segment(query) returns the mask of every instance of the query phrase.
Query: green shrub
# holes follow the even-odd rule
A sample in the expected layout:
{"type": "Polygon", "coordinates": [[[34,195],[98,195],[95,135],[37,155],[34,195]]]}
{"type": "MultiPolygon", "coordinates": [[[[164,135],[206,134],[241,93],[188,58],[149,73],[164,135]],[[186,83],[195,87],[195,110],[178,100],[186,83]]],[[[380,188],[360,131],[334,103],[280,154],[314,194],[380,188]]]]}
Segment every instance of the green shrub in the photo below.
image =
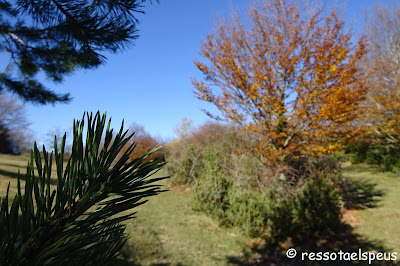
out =
{"type": "Polygon", "coordinates": [[[296,193],[285,198],[278,198],[272,192],[270,195],[268,214],[268,223],[269,239],[274,242],[287,240],[290,237],[294,242],[301,243],[305,241],[319,240],[336,229],[340,222],[341,213],[340,208],[341,203],[339,194],[335,188],[333,182],[323,177],[318,177],[308,180],[296,193]]]}
{"type": "Polygon", "coordinates": [[[198,179],[196,180],[192,190],[192,201],[194,209],[202,211],[222,221],[225,221],[225,212],[229,205],[229,201],[228,194],[233,184],[232,180],[223,172],[222,172],[218,166],[218,161],[220,157],[218,149],[214,147],[206,146],[202,150],[198,150],[201,154],[201,162],[202,166],[197,172],[198,179]]]}
{"type": "Polygon", "coordinates": [[[341,176],[341,169],[340,164],[329,156],[321,156],[319,157],[302,157],[290,159],[287,163],[288,167],[285,174],[291,181],[292,186],[296,186],[299,184],[301,185],[305,180],[314,178],[318,176],[323,176],[329,179],[333,180],[341,176]]]}
{"type": "Polygon", "coordinates": [[[372,165],[378,165],[382,170],[387,171],[393,171],[394,167],[398,167],[400,164],[400,148],[393,146],[378,144],[370,144],[364,141],[354,144],[348,145],[346,152],[350,153],[350,161],[354,164],[365,162],[372,165]]]}
{"type": "Polygon", "coordinates": [[[267,229],[269,241],[279,242],[290,238],[298,242],[302,242],[306,240],[319,240],[334,230],[340,224],[341,206],[340,196],[332,181],[323,177],[318,177],[308,180],[292,194],[287,194],[283,197],[276,192],[270,190],[263,192],[238,188],[225,176],[219,173],[213,178],[200,179],[193,188],[192,193],[193,208],[204,212],[217,219],[221,224],[235,226],[241,228],[243,232],[252,237],[265,235],[267,229]]]}
{"type": "Polygon", "coordinates": [[[340,223],[341,212],[340,207],[341,203],[339,193],[334,187],[333,182],[323,177],[316,177],[318,178],[308,180],[304,186],[300,190],[293,198],[293,209],[292,213],[294,236],[297,236],[299,240],[314,239],[320,239],[332,231],[334,231],[340,223]]]}
{"type": "Polygon", "coordinates": [[[268,219],[267,223],[268,233],[268,241],[275,243],[280,242],[286,240],[290,236],[296,233],[293,229],[292,216],[292,195],[287,195],[287,197],[282,198],[277,196],[276,192],[270,190],[269,195],[269,199],[267,209],[267,215],[268,219]]]}
{"type": "Polygon", "coordinates": [[[232,182],[222,173],[220,172],[211,177],[202,178],[196,181],[194,185],[192,190],[191,199],[192,207],[196,210],[202,211],[217,219],[222,222],[228,222],[225,212],[229,206],[229,200],[228,193],[232,186],[232,182]]]}
{"type": "Polygon", "coordinates": [[[253,237],[262,236],[264,233],[267,226],[268,216],[268,194],[264,192],[256,191],[249,191],[241,189],[230,189],[228,193],[228,198],[229,206],[225,213],[226,213],[226,218],[232,225],[240,228],[248,235],[253,237]]]}
{"type": "Polygon", "coordinates": [[[369,164],[380,165],[382,162],[383,157],[386,153],[386,148],[382,146],[370,146],[367,152],[366,151],[365,162],[369,164]]]}
{"type": "Polygon", "coordinates": [[[344,152],[340,152],[333,154],[329,155],[329,157],[337,162],[345,162],[350,160],[350,158],[349,154],[348,154],[344,152]]]}
{"type": "Polygon", "coordinates": [[[274,241],[283,241],[291,238],[300,241],[302,237],[315,238],[323,237],[326,231],[333,230],[334,226],[340,219],[340,199],[331,180],[338,182],[341,175],[339,163],[328,156],[322,156],[317,158],[303,157],[287,159],[286,165],[267,168],[263,163],[250,152],[238,152],[238,150],[250,150],[251,142],[236,129],[212,124],[210,129],[203,127],[193,135],[174,142],[170,147],[180,148],[178,151],[170,150],[167,160],[171,161],[171,173],[175,182],[181,182],[192,186],[191,202],[193,209],[201,211],[217,219],[221,224],[240,228],[246,234],[253,237],[262,237],[268,234],[270,239],[274,241]]]}
{"type": "Polygon", "coordinates": [[[366,156],[367,152],[368,151],[370,146],[369,143],[368,143],[364,141],[360,141],[362,142],[351,144],[349,144],[346,149],[346,153],[350,153],[350,159],[351,163],[355,164],[363,162],[366,160],[366,156]]]}
{"type": "Polygon", "coordinates": [[[232,182],[225,176],[217,174],[214,179],[200,179],[195,185],[192,190],[191,200],[193,208],[196,210],[202,211],[217,219],[221,224],[238,227],[242,229],[244,233],[250,236],[258,236],[262,235],[266,228],[267,224],[267,218],[268,198],[266,193],[262,193],[258,191],[249,191],[234,187],[232,182]]]}
{"type": "Polygon", "coordinates": [[[254,151],[251,145],[251,139],[241,130],[228,125],[224,125],[212,123],[208,123],[193,131],[195,132],[190,136],[185,135],[173,141],[166,149],[166,159],[171,163],[167,165],[167,171],[172,177],[172,181],[177,184],[184,185],[189,185],[201,176],[206,176],[216,171],[221,171],[226,175],[230,176],[233,181],[241,186],[255,185],[253,181],[259,178],[263,166],[260,160],[252,155],[254,151]],[[206,169],[211,169],[211,172],[204,173],[206,169]]]}
{"type": "Polygon", "coordinates": [[[387,154],[382,156],[382,160],[380,165],[383,170],[386,171],[393,171],[393,167],[398,163],[399,159],[390,154],[387,154]]]}
{"type": "Polygon", "coordinates": [[[180,149],[179,152],[179,158],[173,158],[169,157],[168,160],[172,160],[170,164],[168,164],[166,169],[169,173],[173,173],[173,180],[176,184],[183,185],[189,184],[193,182],[198,176],[200,169],[202,169],[202,164],[203,160],[200,158],[201,154],[198,148],[191,144],[186,147],[176,147],[176,149],[180,149]]]}
{"type": "Polygon", "coordinates": [[[362,163],[365,159],[360,158],[358,154],[354,153],[351,153],[349,156],[350,162],[353,164],[357,164],[362,163]]]}

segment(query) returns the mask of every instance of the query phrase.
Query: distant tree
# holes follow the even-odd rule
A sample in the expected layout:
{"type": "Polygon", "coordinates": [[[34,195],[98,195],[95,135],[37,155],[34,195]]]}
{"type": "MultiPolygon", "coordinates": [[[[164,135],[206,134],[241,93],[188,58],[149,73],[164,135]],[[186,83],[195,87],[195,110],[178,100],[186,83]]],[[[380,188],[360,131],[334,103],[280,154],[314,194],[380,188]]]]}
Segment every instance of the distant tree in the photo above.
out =
{"type": "Polygon", "coordinates": [[[44,72],[49,79],[55,82],[61,82],[65,76],[78,69],[88,69],[95,68],[105,62],[104,52],[116,52],[121,50],[137,38],[137,13],[143,13],[143,3],[147,0],[130,0],[122,1],[104,0],[100,1],[90,0],[74,0],[28,1],[22,0],[12,1],[0,0],[0,34],[2,38],[0,45],[0,52],[9,53],[10,59],[7,67],[0,75],[0,91],[7,90],[16,94],[26,101],[42,104],[62,102],[67,102],[71,99],[69,94],[58,94],[44,86],[36,77],[39,72],[44,72]]]}
{"type": "Polygon", "coordinates": [[[326,13],[319,6],[307,6],[308,1],[268,0],[250,9],[250,24],[248,28],[240,22],[238,16],[234,13],[232,22],[220,23],[216,31],[208,35],[201,48],[201,55],[207,62],[195,60],[195,64],[205,77],[200,81],[193,79],[196,96],[200,99],[211,103],[218,108],[222,116],[216,115],[204,110],[210,117],[235,122],[258,134],[260,139],[256,149],[270,162],[280,161],[289,156],[326,154],[337,151],[344,142],[358,133],[360,129],[351,123],[358,117],[358,105],[366,93],[365,76],[356,65],[366,52],[366,40],[362,37],[355,45],[351,40],[351,34],[344,31],[344,23],[336,9],[326,13]]]}
{"type": "Polygon", "coordinates": [[[12,97],[6,93],[0,93],[0,120],[2,125],[12,131],[17,131],[25,127],[29,124],[26,118],[26,115],[24,111],[24,106],[19,103],[17,99],[12,97]]]}
{"type": "MultiPolygon", "coordinates": [[[[130,125],[129,130],[130,133],[134,133],[133,137],[129,141],[126,146],[122,150],[122,152],[125,152],[126,148],[135,143],[135,149],[130,155],[131,160],[135,159],[139,155],[145,153],[153,148],[158,145],[158,141],[149,133],[145,130],[144,126],[134,122],[130,125]]],[[[164,160],[164,154],[162,148],[152,154],[148,159],[159,159],[164,160]]]]}
{"type": "Polygon", "coordinates": [[[364,101],[365,112],[362,121],[371,135],[376,136],[372,140],[398,146],[400,143],[400,45],[400,7],[398,4],[389,6],[375,5],[373,12],[369,12],[367,19],[367,33],[369,44],[368,53],[362,65],[365,70],[368,74],[368,81],[369,89],[365,103],[364,101]]]}
{"type": "Polygon", "coordinates": [[[0,93],[0,153],[16,153],[27,148],[27,142],[32,139],[28,131],[29,122],[27,121],[26,114],[24,110],[24,106],[18,102],[18,100],[7,93],[0,93]]]}
{"type": "Polygon", "coordinates": [[[63,130],[59,128],[53,128],[46,133],[45,143],[44,143],[47,148],[49,152],[55,151],[55,145],[54,141],[56,136],[57,141],[56,145],[60,148],[62,138],[61,138],[65,133],[66,135],[66,141],[68,141],[65,145],[64,151],[67,156],[71,154],[72,148],[71,138],[71,134],[70,130],[63,130]]]}
{"type": "Polygon", "coordinates": [[[193,124],[193,120],[183,117],[181,120],[181,121],[176,127],[174,130],[175,133],[181,138],[185,138],[192,134],[195,128],[193,124]]]}

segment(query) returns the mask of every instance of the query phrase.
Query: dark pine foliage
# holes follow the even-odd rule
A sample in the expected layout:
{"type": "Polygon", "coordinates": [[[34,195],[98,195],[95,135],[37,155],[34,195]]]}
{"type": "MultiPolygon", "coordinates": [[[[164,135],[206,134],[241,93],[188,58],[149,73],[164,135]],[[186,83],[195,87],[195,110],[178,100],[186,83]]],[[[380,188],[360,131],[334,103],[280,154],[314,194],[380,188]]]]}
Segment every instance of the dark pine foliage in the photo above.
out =
{"type": "Polygon", "coordinates": [[[69,94],[57,94],[36,79],[38,72],[43,71],[47,77],[56,82],[61,82],[64,76],[78,69],[88,69],[95,68],[102,64],[106,59],[102,52],[116,52],[126,47],[137,37],[137,25],[138,21],[135,15],[143,12],[143,3],[147,0],[53,0],[49,1],[41,0],[20,0],[12,1],[0,0],[0,34],[2,39],[0,43],[0,53],[7,53],[11,56],[8,66],[0,75],[0,90],[7,90],[16,94],[27,101],[42,104],[61,102],[67,102],[71,99],[69,94]]]}
{"type": "Polygon", "coordinates": [[[11,138],[9,134],[9,130],[0,123],[0,153],[13,153],[13,148],[14,146],[11,138]]]}

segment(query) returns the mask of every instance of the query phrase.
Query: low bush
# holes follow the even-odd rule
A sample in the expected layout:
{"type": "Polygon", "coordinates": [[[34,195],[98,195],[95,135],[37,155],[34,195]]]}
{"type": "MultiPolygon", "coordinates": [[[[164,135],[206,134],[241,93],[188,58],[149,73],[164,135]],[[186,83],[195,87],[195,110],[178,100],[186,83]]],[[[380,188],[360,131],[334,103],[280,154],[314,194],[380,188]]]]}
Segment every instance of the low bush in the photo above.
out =
{"type": "Polygon", "coordinates": [[[201,179],[193,188],[191,197],[194,209],[205,212],[223,224],[241,228],[243,232],[252,237],[266,236],[271,242],[284,241],[289,238],[298,243],[321,239],[335,230],[340,223],[341,211],[341,202],[338,190],[335,187],[333,182],[326,178],[322,177],[310,179],[293,193],[282,197],[276,191],[268,190],[262,192],[253,190],[247,190],[236,188],[226,176],[216,176],[215,180],[207,179],[201,179]]]}
{"type": "Polygon", "coordinates": [[[365,161],[366,157],[366,153],[368,152],[369,148],[370,145],[366,142],[365,141],[361,141],[357,143],[349,144],[346,148],[346,152],[349,153],[350,153],[350,159],[351,163],[355,164],[360,163],[365,161]]]}
{"type": "Polygon", "coordinates": [[[329,157],[330,158],[337,162],[345,162],[350,160],[350,156],[349,154],[342,151],[343,152],[340,152],[328,155],[329,157]]]}
{"type": "Polygon", "coordinates": [[[267,194],[256,191],[250,191],[237,188],[233,186],[231,181],[224,176],[217,176],[215,180],[201,179],[193,188],[191,198],[192,205],[195,210],[203,211],[219,221],[222,225],[235,226],[241,228],[245,234],[253,237],[262,235],[266,229],[268,214],[267,216],[268,200],[267,194]]]}
{"type": "Polygon", "coordinates": [[[190,185],[202,176],[206,176],[218,171],[230,176],[234,183],[241,187],[252,186],[257,186],[257,182],[263,171],[263,166],[260,160],[254,156],[251,147],[251,139],[242,131],[232,126],[213,123],[208,123],[194,131],[192,135],[185,135],[173,141],[165,150],[166,160],[170,162],[166,170],[173,176],[172,182],[179,185],[190,185]]]}
{"type": "Polygon", "coordinates": [[[310,178],[303,180],[302,184],[291,184],[289,180],[276,179],[269,189],[262,191],[255,188],[246,189],[236,186],[229,176],[216,169],[212,169],[211,166],[205,167],[205,175],[200,177],[194,186],[192,192],[192,201],[194,209],[202,211],[219,220],[221,224],[239,227],[248,235],[253,237],[268,236],[270,241],[283,241],[289,238],[301,243],[307,240],[319,240],[335,229],[340,222],[341,204],[339,193],[339,184],[335,184],[332,180],[339,181],[340,175],[337,165],[327,158],[323,157],[319,159],[302,159],[303,174],[308,174],[310,178]],[[324,176],[315,174],[331,171],[324,176]]]}
{"type": "Polygon", "coordinates": [[[336,227],[340,220],[340,199],[339,194],[341,173],[339,163],[331,158],[326,156],[315,158],[305,157],[287,158],[286,165],[270,167],[267,166],[251,152],[252,137],[235,128],[216,124],[210,124],[210,129],[205,126],[193,131],[192,135],[187,135],[174,141],[167,149],[167,159],[170,163],[168,170],[176,184],[192,185],[191,204],[194,209],[206,213],[219,221],[223,225],[239,227],[246,234],[253,237],[266,237],[273,242],[292,239],[298,242],[322,238],[336,227]]]}
{"type": "Polygon", "coordinates": [[[224,174],[220,173],[216,173],[214,177],[204,178],[198,180],[193,187],[192,191],[191,198],[192,207],[196,210],[202,211],[217,219],[223,223],[227,224],[230,221],[226,219],[226,210],[230,207],[229,198],[229,192],[232,188],[232,183],[224,174]]]}
{"type": "Polygon", "coordinates": [[[316,177],[318,178],[308,180],[304,186],[298,192],[293,199],[293,206],[292,217],[293,224],[294,236],[298,236],[301,241],[312,239],[320,239],[336,229],[340,223],[341,211],[341,203],[339,193],[335,188],[333,182],[326,178],[322,177],[316,177]]]}
{"type": "Polygon", "coordinates": [[[293,158],[287,161],[288,166],[285,174],[290,178],[292,185],[300,184],[304,183],[305,179],[314,178],[318,176],[324,176],[333,179],[337,176],[341,176],[341,169],[339,163],[333,159],[328,156],[321,156],[319,157],[303,157],[293,158]]]}
{"type": "Polygon", "coordinates": [[[226,211],[226,219],[233,225],[239,227],[249,236],[256,237],[264,235],[267,227],[268,217],[268,208],[269,202],[268,197],[268,193],[266,192],[244,190],[242,189],[230,189],[228,195],[229,208],[226,211]]]}
{"type": "Polygon", "coordinates": [[[360,163],[364,162],[373,165],[378,165],[382,170],[387,171],[393,171],[395,167],[400,167],[400,148],[393,146],[384,145],[380,144],[371,144],[365,141],[362,141],[357,143],[349,145],[346,149],[346,152],[350,154],[350,161],[354,164],[360,163]]]}
{"type": "Polygon", "coordinates": [[[268,236],[269,240],[274,242],[279,241],[284,241],[290,238],[294,242],[299,244],[308,241],[313,241],[321,239],[326,236],[331,232],[335,231],[340,223],[341,211],[341,203],[339,193],[335,188],[333,182],[326,178],[322,177],[317,177],[309,180],[293,194],[283,198],[279,198],[272,192],[270,193],[268,211],[268,236]]]}
{"type": "Polygon", "coordinates": [[[390,154],[386,154],[382,156],[382,160],[380,164],[381,168],[386,171],[393,171],[394,166],[398,166],[398,165],[400,162],[398,158],[399,158],[398,156],[394,156],[390,154]]]}
{"type": "Polygon", "coordinates": [[[189,144],[185,146],[180,143],[173,143],[167,147],[167,160],[171,162],[171,163],[167,165],[166,170],[174,176],[172,180],[175,184],[184,185],[190,184],[197,179],[197,176],[202,166],[202,161],[200,157],[200,151],[193,144],[189,144]],[[173,148],[170,147],[174,144],[173,148]]]}

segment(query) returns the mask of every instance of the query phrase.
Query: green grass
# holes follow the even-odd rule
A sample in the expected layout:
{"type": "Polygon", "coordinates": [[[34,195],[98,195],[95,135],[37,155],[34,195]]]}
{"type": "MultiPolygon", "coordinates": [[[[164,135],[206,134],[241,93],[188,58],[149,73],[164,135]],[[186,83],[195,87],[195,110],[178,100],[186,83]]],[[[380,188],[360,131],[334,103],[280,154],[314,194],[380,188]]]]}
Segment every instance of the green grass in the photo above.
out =
{"type": "Polygon", "coordinates": [[[17,190],[17,182],[18,170],[20,171],[21,177],[25,176],[27,163],[30,158],[28,155],[19,155],[21,156],[12,155],[0,154],[0,196],[4,195],[7,189],[8,183],[10,182],[10,192],[11,199],[16,194],[17,190]]]}
{"type": "Polygon", "coordinates": [[[382,197],[377,197],[376,207],[363,209],[354,211],[354,220],[351,225],[354,227],[356,232],[372,240],[377,240],[383,243],[385,247],[399,253],[400,255],[400,176],[387,172],[383,172],[374,167],[361,164],[359,165],[355,165],[344,168],[344,175],[352,179],[353,180],[367,182],[370,184],[375,184],[375,190],[383,193],[382,197]]]}
{"type": "Polygon", "coordinates": [[[232,229],[221,228],[217,223],[207,216],[192,211],[188,206],[188,194],[177,190],[172,190],[161,194],[149,200],[149,202],[141,206],[138,210],[137,218],[131,221],[127,225],[128,232],[131,232],[131,236],[124,251],[129,255],[131,261],[139,262],[144,265],[159,264],[184,265],[225,265],[228,256],[237,256],[241,250],[240,243],[246,240],[239,232],[232,229]]]}
{"type": "MultiPolygon", "coordinates": [[[[189,206],[189,192],[170,187],[170,190],[152,198],[145,204],[137,208],[137,217],[126,224],[130,237],[123,250],[124,260],[120,263],[146,265],[228,265],[228,257],[240,257],[242,253],[242,248],[250,243],[251,239],[244,237],[238,230],[220,227],[217,222],[205,215],[192,211],[189,206]]],[[[373,204],[363,208],[359,208],[346,212],[344,219],[354,227],[354,231],[370,241],[378,241],[388,250],[400,252],[400,177],[390,173],[384,173],[375,168],[364,165],[344,167],[344,175],[364,186],[357,187],[357,193],[365,204],[367,199],[372,200],[373,204]],[[382,191],[382,196],[373,196],[375,192],[382,191]]],[[[0,195],[4,195],[9,181],[11,182],[10,192],[12,196],[16,191],[16,174],[20,168],[21,175],[25,173],[28,156],[0,155],[0,195]]]]}

